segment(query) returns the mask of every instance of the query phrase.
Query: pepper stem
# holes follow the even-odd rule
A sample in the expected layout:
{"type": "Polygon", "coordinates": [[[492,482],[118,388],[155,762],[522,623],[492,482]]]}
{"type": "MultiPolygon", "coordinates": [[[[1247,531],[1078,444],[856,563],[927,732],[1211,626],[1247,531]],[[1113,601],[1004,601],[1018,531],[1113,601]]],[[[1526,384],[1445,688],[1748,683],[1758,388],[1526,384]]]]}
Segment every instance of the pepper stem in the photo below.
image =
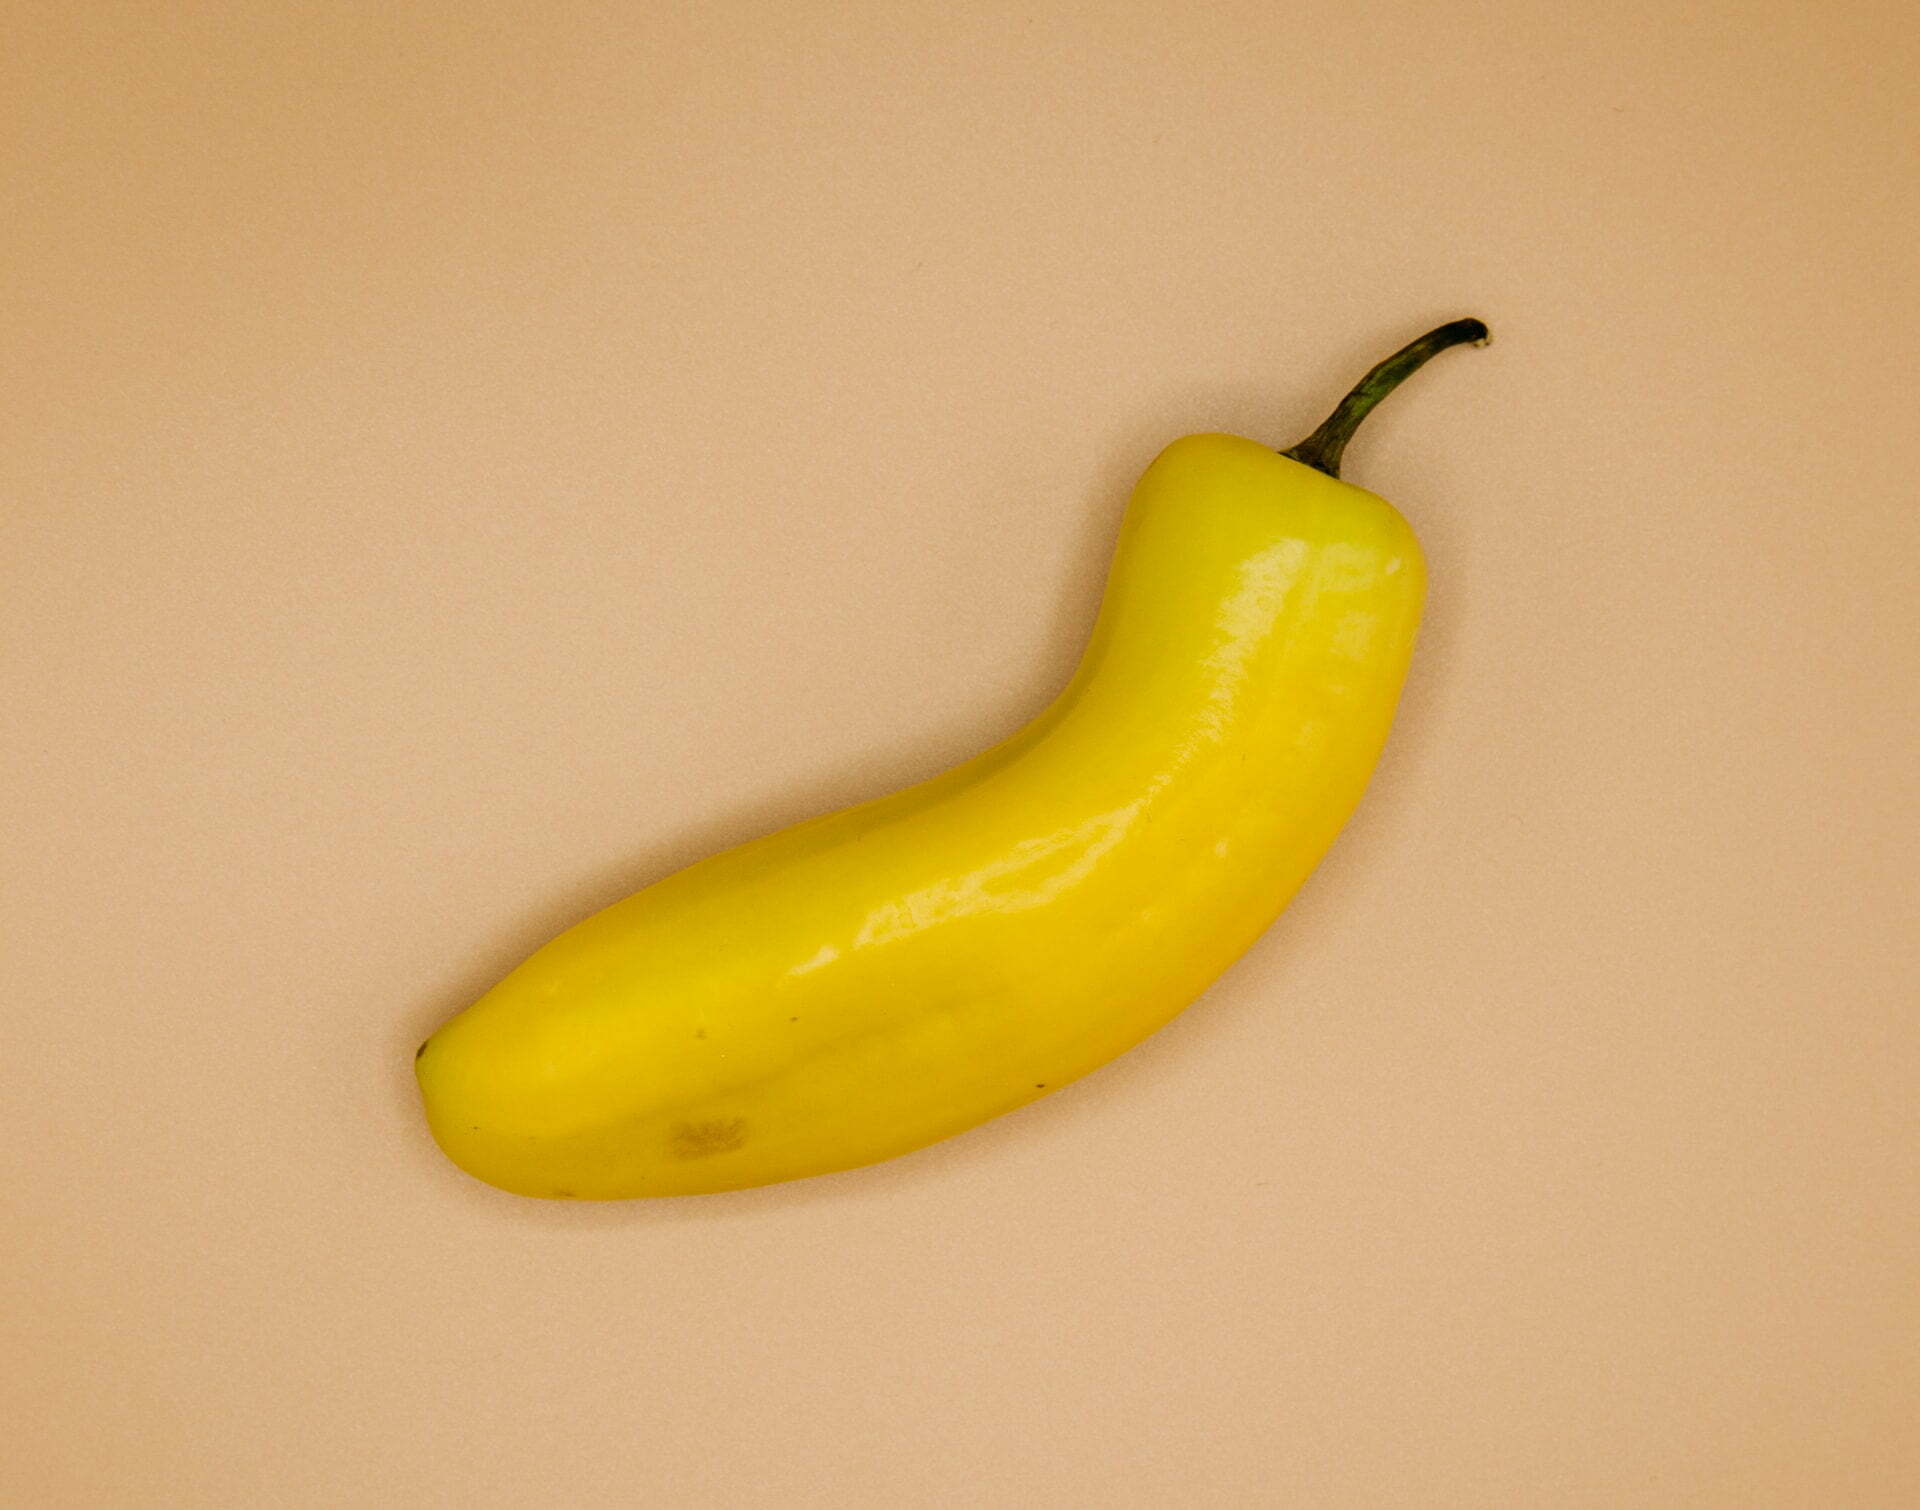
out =
{"type": "Polygon", "coordinates": [[[1404,347],[1371,369],[1311,436],[1281,454],[1337,478],[1344,448],[1363,419],[1396,387],[1438,353],[1450,347],[1466,343],[1483,346],[1491,339],[1487,326],[1478,319],[1467,318],[1446,323],[1404,347]]]}

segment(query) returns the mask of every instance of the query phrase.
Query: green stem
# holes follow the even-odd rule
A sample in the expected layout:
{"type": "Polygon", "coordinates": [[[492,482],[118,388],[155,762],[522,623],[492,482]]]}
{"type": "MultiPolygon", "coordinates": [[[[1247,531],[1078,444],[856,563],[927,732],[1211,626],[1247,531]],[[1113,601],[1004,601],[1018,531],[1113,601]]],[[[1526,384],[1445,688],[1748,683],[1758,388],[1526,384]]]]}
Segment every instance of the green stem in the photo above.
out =
{"type": "Polygon", "coordinates": [[[1337,478],[1342,454],[1357,427],[1373,408],[1403,381],[1441,351],[1467,342],[1482,347],[1491,339],[1486,325],[1478,319],[1467,318],[1450,322],[1417,339],[1371,369],[1314,433],[1282,454],[1337,478]]]}

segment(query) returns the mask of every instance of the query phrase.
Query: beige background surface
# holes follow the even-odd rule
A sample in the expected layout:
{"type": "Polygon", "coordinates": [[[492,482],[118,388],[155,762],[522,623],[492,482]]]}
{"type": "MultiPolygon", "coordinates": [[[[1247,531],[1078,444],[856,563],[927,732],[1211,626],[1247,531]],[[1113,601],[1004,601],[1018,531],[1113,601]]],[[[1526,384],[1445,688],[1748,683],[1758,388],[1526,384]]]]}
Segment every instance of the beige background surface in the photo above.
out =
{"type": "Polygon", "coordinates": [[[0,1141],[5,1237],[0,1502],[24,1506],[1890,1506],[1920,1503],[1915,957],[1917,23],[1896,3],[782,4],[463,4],[14,4],[7,12],[0,781],[0,1141]],[[1368,361],[1442,317],[1487,317],[1496,344],[1440,361],[1355,444],[1348,474],[1401,504],[1429,544],[1431,616],[1396,736],[1369,801],[1298,905],[1198,1007],[1126,1061],[1015,1117],[891,1166],[742,1196],[588,1208],[511,1199],[458,1174],[426,1138],[407,1065],[422,1034],[563,924],[722,843],[934,772],[1037,712],[1076,657],[1127,487],[1162,443],[1194,428],[1294,441],[1368,361]]]}

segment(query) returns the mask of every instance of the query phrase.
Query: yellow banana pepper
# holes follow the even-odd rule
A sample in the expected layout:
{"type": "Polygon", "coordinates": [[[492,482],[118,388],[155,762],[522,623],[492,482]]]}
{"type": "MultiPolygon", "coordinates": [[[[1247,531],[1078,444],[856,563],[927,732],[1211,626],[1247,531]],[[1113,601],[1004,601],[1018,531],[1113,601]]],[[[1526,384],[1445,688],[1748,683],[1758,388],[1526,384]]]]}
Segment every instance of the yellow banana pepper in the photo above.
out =
{"type": "Polygon", "coordinates": [[[933,780],[729,849],[665,878],[562,933],[427,1040],[415,1061],[432,1135],[459,1167],[506,1190],[539,1197],[601,1199],[723,1191],[865,1165],[952,1135],[1076,1080],[1156,1030],[1201,993],[1275,918],[1321,857],[1360,797],[1387,734],[1419,621],[1426,570],[1412,530],[1385,500],[1337,478],[1340,453],[1358,420],[1405,376],[1446,346],[1487,339],[1480,321],[1457,320],[1377,366],[1310,439],[1285,454],[1228,434],[1177,439],[1146,469],[1126,512],[1102,606],[1078,673],[1045,712],[1011,738],[933,780]]]}

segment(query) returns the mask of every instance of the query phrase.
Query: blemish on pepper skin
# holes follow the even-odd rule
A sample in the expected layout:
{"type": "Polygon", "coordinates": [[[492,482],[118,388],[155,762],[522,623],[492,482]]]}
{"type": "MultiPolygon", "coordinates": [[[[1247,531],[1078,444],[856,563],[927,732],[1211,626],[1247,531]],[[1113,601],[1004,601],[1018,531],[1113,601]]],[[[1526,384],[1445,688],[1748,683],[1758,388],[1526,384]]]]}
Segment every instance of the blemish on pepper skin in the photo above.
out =
{"type": "Polygon", "coordinates": [[[705,1040],[708,1035],[706,1027],[701,1027],[696,1029],[694,1036],[696,1040],[705,1040]]]}
{"type": "Polygon", "coordinates": [[[572,1199],[577,1198],[574,1191],[562,1189],[556,1189],[554,1193],[556,1198],[572,1199]]]}
{"type": "Polygon", "coordinates": [[[1046,1088],[1045,1083],[1036,1083],[1035,1088],[1046,1088]]]}
{"type": "Polygon", "coordinates": [[[702,1158],[735,1151],[746,1142],[746,1121],[742,1118],[727,1118],[677,1124],[669,1134],[669,1150],[674,1157],[685,1160],[702,1158]]]}

